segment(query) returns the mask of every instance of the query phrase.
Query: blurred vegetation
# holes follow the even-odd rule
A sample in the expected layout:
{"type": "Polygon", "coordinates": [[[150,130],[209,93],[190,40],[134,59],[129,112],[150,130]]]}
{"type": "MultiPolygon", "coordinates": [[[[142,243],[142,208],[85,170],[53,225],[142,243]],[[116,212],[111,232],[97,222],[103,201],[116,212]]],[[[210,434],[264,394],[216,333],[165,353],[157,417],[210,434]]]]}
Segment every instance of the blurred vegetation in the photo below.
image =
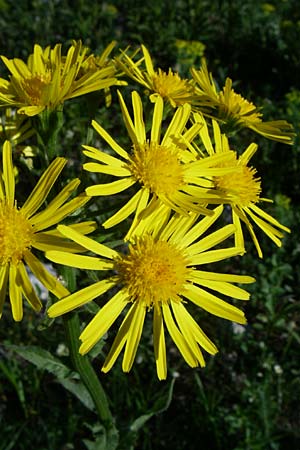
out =
{"type": "MultiPolygon", "coordinates": [[[[274,204],[270,206],[277,219],[292,229],[291,236],[285,237],[282,248],[278,249],[262,236],[265,260],[258,260],[249,241],[247,255],[225,269],[256,276],[257,282],[251,287],[252,299],[245,307],[248,323],[245,327],[235,326],[220,319],[195,311],[198,321],[221,349],[214,358],[207,357],[207,368],[193,370],[187,367],[172,345],[168,357],[170,375],[167,382],[159,382],[156,377],[151,340],[151,329],[145,329],[135,365],[130,374],[122,374],[120,363],[107,375],[100,375],[109,396],[113,413],[120,431],[120,450],[195,450],[205,446],[212,450],[280,450],[300,448],[300,377],[299,354],[300,219],[299,136],[292,148],[251,135],[252,139],[260,145],[260,151],[253,162],[263,179],[264,196],[274,198],[274,204]]],[[[145,43],[156,61],[163,69],[176,68],[184,75],[191,64],[198,65],[204,53],[217,82],[222,86],[227,75],[234,79],[236,89],[245,97],[264,108],[264,119],[269,120],[283,118],[294,124],[297,134],[300,126],[300,5],[298,0],[275,0],[271,2],[256,0],[186,0],[162,1],[119,0],[108,2],[57,0],[0,0],[0,55],[27,58],[35,42],[43,46],[80,39],[96,53],[115,38],[122,48],[145,43]]],[[[65,370],[70,364],[59,319],[50,325],[43,314],[38,317],[27,308],[24,320],[18,325],[4,312],[0,327],[0,421],[1,431],[0,450],[36,448],[40,450],[105,450],[101,426],[97,423],[96,416],[83,402],[63,387],[63,381],[49,363],[40,366],[32,364],[20,346],[39,346],[59,360],[65,370]]],[[[61,147],[75,165],[81,143],[87,143],[87,128],[94,113],[106,129],[113,134],[120,133],[117,101],[107,110],[103,105],[95,104],[95,110],[87,114],[84,99],[70,104],[66,113],[72,130],[61,136],[61,147]]],[[[235,147],[244,149],[245,142],[249,142],[249,134],[235,136],[235,147]]],[[[103,342],[96,350],[95,367],[100,370],[103,342]]],[[[2,64],[1,77],[6,74],[2,64]]]]}

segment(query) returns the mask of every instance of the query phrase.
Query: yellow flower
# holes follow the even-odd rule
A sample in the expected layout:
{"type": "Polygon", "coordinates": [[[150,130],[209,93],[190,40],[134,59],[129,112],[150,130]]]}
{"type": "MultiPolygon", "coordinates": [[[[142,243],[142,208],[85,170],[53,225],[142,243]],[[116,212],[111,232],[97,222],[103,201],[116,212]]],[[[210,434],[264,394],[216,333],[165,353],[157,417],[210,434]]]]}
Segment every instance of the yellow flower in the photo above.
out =
{"type": "Polygon", "coordinates": [[[34,47],[33,53],[29,56],[27,64],[22,60],[17,58],[9,59],[4,56],[0,56],[11,73],[10,81],[0,78],[0,106],[14,106],[18,108],[18,113],[23,113],[29,116],[37,115],[46,109],[56,109],[68,99],[80,96],[101,89],[107,88],[116,83],[113,66],[103,67],[96,71],[92,70],[79,77],[78,75],[86,58],[87,47],[82,47],[81,41],[74,42],[70,47],[66,56],[62,56],[61,49],[61,44],[57,44],[52,50],[49,46],[43,49],[37,44],[34,47]]]}
{"type": "Polygon", "coordinates": [[[223,91],[218,91],[211,74],[208,71],[205,59],[203,59],[201,70],[191,69],[192,76],[196,84],[193,104],[195,108],[200,110],[205,115],[212,117],[225,124],[231,129],[235,130],[244,127],[251,129],[267,138],[287,144],[293,144],[293,139],[295,135],[293,132],[293,126],[284,120],[268,121],[262,122],[262,114],[256,106],[235,92],[232,88],[232,80],[227,77],[223,91]]]}
{"type": "Polygon", "coordinates": [[[179,106],[191,101],[193,93],[193,87],[188,79],[182,79],[177,72],[173,72],[169,67],[169,72],[164,72],[159,67],[157,71],[154,69],[151,57],[147,49],[144,45],[140,45],[143,53],[143,58],[135,62],[124,51],[120,57],[115,59],[117,64],[123,72],[136,82],[154,94],[149,98],[154,99],[157,95],[169,102],[172,107],[179,106]],[[140,66],[143,61],[145,62],[145,68],[141,70],[140,66]]]}
{"type": "MultiPolygon", "coordinates": [[[[14,321],[20,321],[23,316],[23,310],[22,297],[24,296],[32,307],[38,312],[42,305],[30,281],[25,265],[27,265],[36,278],[51,292],[57,297],[60,298],[69,294],[68,290],[49,272],[34,254],[33,249],[44,251],[49,250],[82,251],[82,247],[70,243],[56,230],[47,230],[86,203],[88,199],[86,196],[80,196],[67,201],[80,182],[78,178],[68,183],[62,191],[42,210],[39,209],[45,201],[48,194],[67,161],[63,158],[56,158],[41,177],[22,207],[18,207],[15,198],[15,185],[14,168],[12,162],[11,144],[7,141],[3,144],[3,175],[0,179],[0,317],[1,317],[7,290],[10,300],[14,321]]],[[[85,234],[95,229],[93,221],[72,226],[85,234]]]]}
{"type": "MultiPolygon", "coordinates": [[[[100,55],[89,54],[90,50],[91,49],[87,48],[87,52],[88,56],[86,58],[83,62],[77,78],[80,78],[81,76],[102,70],[106,69],[107,76],[119,77],[120,75],[117,70],[114,60],[109,58],[109,57],[117,42],[113,40],[103,51],[100,55]]],[[[109,87],[104,88],[106,102],[106,106],[110,106],[112,99],[109,87]]],[[[126,81],[116,79],[113,85],[127,85],[126,81]]]]}
{"type": "MultiPolygon", "coordinates": [[[[87,303],[108,291],[113,290],[112,298],[104,305],[83,331],[80,337],[82,343],[79,350],[81,354],[86,354],[109,329],[125,308],[129,306],[122,323],[102,368],[104,372],[109,371],[124,347],[123,371],[128,372],[132,367],[140,339],[146,314],[151,314],[153,318],[153,334],[154,348],[158,378],[165,379],[167,374],[166,351],[164,325],[187,363],[192,367],[204,366],[205,362],[200,347],[212,355],[218,350],[202,330],[188,311],[189,306],[187,300],[214,315],[242,324],[246,322],[243,311],[219,298],[219,294],[246,301],[250,297],[247,292],[231,283],[250,283],[256,280],[250,277],[204,271],[205,265],[243,253],[241,248],[220,248],[220,244],[233,234],[235,225],[228,225],[199,239],[215,222],[222,212],[222,205],[214,209],[214,214],[198,221],[199,214],[193,213],[187,216],[173,215],[166,225],[138,236],[133,236],[126,251],[120,253],[87,237],[65,226],[58,226],[59,232],[99,256],[70,255],[64,252],[49,251],[45,255],[52,261],[74,267],[104,271],[108,271],[111,275],[57,302],[48,309],[49,317],[59,316],[87,303]],[[202,266],[200,271],[195,266],[202,266]]],[[[150,225],[152,219],[147,219],[150,225]]]]}
{"type": "Polygon", "coordinates": [[[104,196],[111,195],[125,191],[133,186],[138,184],[138,189],[126,204],[102,225],[106,228],[114,226],[135,213],[132,225],[127,235],[127,239],[133,230],[142,219],[155,210],[160,210],[162,218],[169,214],[171,209],[185,215],[190,211],[200,212],[204,214],[212,214],[204,205],[216,199],[216,195],[207,189],[205,177],[212,175],[219,175],[233,171],[231,167],[215,168],[217,164],[229,159],[230,155],[220,155],[199,159],[197,153],[189,151],[190,143],[202,125],[196,124],[185,130],[189,118],[191,108],[187,103],[176,110],[172,120],[162,138],[161,133],[164,103],[160,96],[156,98],[154,108],[150,138],[146,137],[145,125],[143,119],[143,109],[140,97],[137,92],[133,92],[132,99],[134,116],[132,121],[123,99],[119,93],[123,117],[128,133],[132,142],[133,150],[129,153],[118,144],[96,121],[91,122],[95,129],[117,155],[116,157],[90,146],[84,145],[84,154],[97,161],[84,164],[84,169],[91,172],[113,175],[119,179],[110,183],[93,185],[87,188],[86,193],[90,196],[104,196]]]}
{"type": "Polygon", "coordinates": [[[234,152],[230,151],[227,137],[221,133],[220,129],[216,121],[212,120],[213,128],[213,138],[215,145],[214,147],[208,131],[207,123],[200,114],[195,114],[196,121],[203,124],[199,132],[202,141],[208,155],[225,154],[230,152],[232,159],[225,163],[231,166],[235,165],[238,170],[229,174],[225,174],[220,176],[212,177],[210,187],[214,186],[219,193],[224,195],[224,203],[228,203],[231,207],[233,222],[236,226],[235,241],[236,246],[243,247],[244,243],[241,221],[244,222],[248,230],[255,245],[259,257],[263,256],[262,252],[252,225],[250,220],[256,224],[276,245],[280,247],[283,234],[279,229],[290,233],[290,230],[260,208],[257,204],[261,202],[273,202],[271,200],[261,197],[261,180],[257,175],[257,170],[249,165],[250,160],[257,150],[258,146],[252,142],[240,157],[234,152]]]}

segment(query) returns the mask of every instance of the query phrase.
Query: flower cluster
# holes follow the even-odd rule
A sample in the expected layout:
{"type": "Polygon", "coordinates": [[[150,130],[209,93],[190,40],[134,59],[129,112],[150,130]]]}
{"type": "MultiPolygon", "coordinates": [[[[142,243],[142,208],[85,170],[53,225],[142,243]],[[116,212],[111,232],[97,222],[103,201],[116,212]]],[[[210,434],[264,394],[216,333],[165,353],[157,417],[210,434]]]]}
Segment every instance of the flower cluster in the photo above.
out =
{"type": "MultiPolygon", "coordinates": [[[[29,269],[58,300],[48,310],[48,315],[53,318],[70,312],[104,295],[104,304],[80,334],[80,354],[88,353],[121,316],[121,324],[102,368],[105,373],[111,369],[124,348],[123,371],[129,371],[135,359],[146,316],[152,317],[154,350],[158,379],[165,379],[168,373],[165,329],[190,367],[205,366],[203,351],[215,355],[217,348],[193,317],[193,304],[216,316],[241,324],[246,324],[245,314],[227,299],[249,300],[249,293],[236,284],[254,283],[254,277],[211,271],[211,264],[245,254],[244,230],[249,232],[259,257],[263,255],[254,227],[258,227],[279,247],[286,228],[258,205],[269,200],[262,197],[262,181],[249,162],[259,147],[252,142],[242,153],[233,148],[222,127],[225,121],[237,129],[247,127],[271,139],[290,144],[293,136],[291,128],[285,121],[265,122],[255,106],[234,92],[228,78],[223,91],[218,92],[204,61],[200,70],[192,69],[192,80],[183,79],[174,71],[155,70],[149,51],[141,45],[142,57],[136,60],[137,51],[131,57],[126,50],[113,60],[109,57],[116,43],[111,43],[100,56],[95,56],[79,42],[73,42],[66,56],[62,56],[60,44],[44,49],[36,45],[26,64],[19,59],[1,58],[12,74],[10,80],[0,79],[0,106],[18,108],[17,113],[29,116],[39,115],[45,110],[58,111],[66,100],[115,85],[127,85],[120,77],[128,77],[145,88],[151,102],[145,109],[142,97],[136,90],[131,93],[131,105],[126,102],[118,90],[119,102],[127,139],[117,140],[95,119],[91,124],[97,135],[97,145],[84,144],[79,160],[86,158],[83,167],[86,177],[91,180],[84,193],[69,200],[80,182],[74,178],[40,210],[55,182],[67,162],[66,158],[56,157],[44,171],[29,197],[19,207],[15,199],[15,173],[12,157],[12,144],[5,140],[3,147],[3,174],[0,180],[0,314],[8,291],[14,320],[22,320],[22,296],[38,311],[42,305],[28,275],[29,269]],[[36,250],[44,253],[47,259],[57,264],[77,269],[99,271],[99,280],[72,293],[49,272],[35,254],[36,250]],[[113,211],[100,225],[105,229],[112,228],[120,243],[118,250],[86,235],[97,229],[94,221],[77,221],[68,225],[59,223],[76,211],[82,218],[90,204],[89,215],[98,209],[93,207],[103,198],[113,211]]],[[[43,140],[48,136],[43,129],[43,140]]],[[[23,133],[29,133],[22,124],[23,133]]],[[[93,219],[100,221],[95,212],[93,219]]]]}

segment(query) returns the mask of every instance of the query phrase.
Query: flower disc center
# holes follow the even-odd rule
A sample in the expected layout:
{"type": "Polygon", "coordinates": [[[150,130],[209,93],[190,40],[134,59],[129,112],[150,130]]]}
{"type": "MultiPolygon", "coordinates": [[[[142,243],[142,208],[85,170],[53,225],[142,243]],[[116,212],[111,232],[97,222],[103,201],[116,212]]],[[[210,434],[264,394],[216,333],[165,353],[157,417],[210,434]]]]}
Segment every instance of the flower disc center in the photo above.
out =
{"type": "Polygon", "coordinates": [[[129,246],[129,254],[119,259],[116,263],[116,269],[121,282],[127,289],[131,298],[135,301],[141,301],[148,307],[152,307],[155,303],[162,302],[167,302],[171,299],[176,301],[180,301],[180,295],[184,288],[189,271],[186,258],[181,251],[168,242],[162,241],[155,241],[151,236],[137,237],[137,241],[129,246]]]}
{"type": "Polygon", "coordinates": [[[22,213],[21,211],[14,206],[13,207],[9,205],[4,201],[0,201],[0,265],[4,265],[8,263],[17,264],[21,261],[26,250],[31,247],[34,238],[34,234],[31,226],[29,222],[22,213]]]}
{"type": "Polygon", "coordinates": [[[143,145],[135,146],[133,155],[131,159],[131,164],[130,169],[133,175],[138,181],[152,192],[158,195],[170,195],[177,191],[183,183],[183,169],[178,157],[178,151],[174,145],[174,148],[162,146],[156,143],[149,142],[143,145]]]}

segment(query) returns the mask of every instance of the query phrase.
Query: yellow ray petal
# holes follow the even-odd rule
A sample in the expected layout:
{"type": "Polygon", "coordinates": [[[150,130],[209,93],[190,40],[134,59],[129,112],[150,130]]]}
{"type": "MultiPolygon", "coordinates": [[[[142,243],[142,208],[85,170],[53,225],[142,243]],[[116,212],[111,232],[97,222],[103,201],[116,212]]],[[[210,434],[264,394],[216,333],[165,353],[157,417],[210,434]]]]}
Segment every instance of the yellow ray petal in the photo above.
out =
{"type": "Polygon", "coordinates": [[[242,275],[227,274],[211,272],[204,271],[198,270],[194,270],[191,275],[191,281],[192,279],[199,280],[213,280],[232,283],[238,283],[245,284],[252,283],[256,281],[254,277],[242,275]]]}
{"type": "Polygon", "coordinates": [[[88,250],[106,258],[112,259],[116,258],[120,254],[114,250],[88,237],[83,235],[74,229],[68,226],[63,225],[59,225],[57,228],[62,235],[71,239],[88,250]]]}
{"type": "Polygon", "coordinates": [[[275,226],[289,233],[292,231],[287,227],[283,225],[270,215],[254,204],[252,204],[246,210],[249,214],[249,209],[250,209],[259,216],[263,219],[275,226]]]}
{"type": "Polygon", "coordinates": [[[240,248],[232,247],[233,248],[220,249],[208,251],[202,253],[198,255],[192,256],[188,259],[190,259],[190,264],[188,265],[201,265],[223,260],[231,257],[239,255],[243,255],[245,252],[244,248],[240,248]]]}
{"type": "Polygon", "coordinates": [[[38,223],[39,221],[43,221],[45,216],[50,216],[70,197],[73,192],[78,186],[80,184],[80,180],[78,179],[74,179],[63,188],[47,206],[42,212],[36,214],[32,217],[31,218],[30,222],[33,223],[38,223]]]}
{"type": "Polygon", "coordinates": [[[183,316],[181,308],[177,308],[176,302],[171,302],[171,303],[175,318],[178,324],[179,328],[181,332],[188,344],[195,357],[199,363],[201,367],[205,367],[205,362],[201,351],[199,347],[197,342],[194,337],[190,327],[190,321],[187,320],[187,316],[183,316]]]}
{"type": "Polygon", "coordinates": [[[242,289],[227,282],[214,280],[206,280],[202,278],[197,278],[197,274],[195,270],[195,276],[190,277],[194,282],[194,283],[228,296],[234,298],[241,300],[249,300],[250,294],[246,291],[242,289]]]}
{"type": "Polygon", "coordinates": [[[111,195],[122,192],[132,186],[136,183],[135,179],[131,177],[126,177],[126,178],[109,183],[96,185],[86,188],[86,194],[89,196],[104,196],[111,195]]]}
{"type": "Polygon", "coordinates": [[[42,304],[35,290],[31,283],[28,275],[24,265],[21,261],[17,267],[16,281],[21,290],[32,307],[35,311],[40,311],[42,307],[42,304]]]}
{"type": "Polygon", "coordinates": [[[43,215],[41,214],[37,219],[35,215],[31,220],[32,225],[35,232],[43,230],[52,226],[56,224],[62,220],[76,210],[77,210],[87,203],[90,200],[89,197],[83,194],[79,196],[72,199],[50,215],[47,208],[43,211],[43,215]]]}
{"type": "Polygon", "coordinates": [[[184,294],[184,296],[197,305],[204,309],[210,313],[219,317],[233,321],[238,323],[245,324],[246,320],[243,312],[234,306],[233,306],[204,290],[194,285],[187,285],[184,294]]]}
{"type": "Polygon", "coordinates": [[[134,121],[135,133],[137,140],[140,144],[144,144],[146,141],[146,137],[145,126],[143,118],[143,107],[140,96],[139,95],[136,91],[132,91],[132,101],[134,117],[134,121]]]}
{"type": "Polygon", "coordinates": [[[174,138],[180,135],[184,129],[189,118],[191,109],[190,105],[186,103],[178,108],[175,113],[169,126],[164,135],[161,145],[168,147],[174,143],[174,138]]]}
{"type": "Polygon", "coordinates": [[[233,235],[236,229],[234,225],[230,224],[225,226],[218,230],[210,234],[199,241],[191,245],[187,249],[188,255],[195,255],[214,247],[222,242],[232,235],[233,235]]]}
{"type": "Polygon", "coordinates": [[[74,293],[67,296],[61,300],[50,306],[47,312],[50,318],[56,317],[71,311],[77,308],[82,306],[87,303],[101,295],[107,291],[115,285],[113,281],[105,279],[95,283],[74,293]]]}
{"type": "Polygon", "coordinates": [[[156,365],[157,373],[159,380],[163,380],[166,379],[167,375],[166,347],[165,340],[162,311],[159,305],[155,304],[154,305],[153,330],[153,340],[155,357],[156,361],[156,365]]]}
{"type": "Polygon", "coordinates": [[[39,180],[37,184],[27,199],[22,208],[22,212],[28,217],[32,216],[38,209],[45,200],[54,183],[58,177],[61,172],[67,161],[65,158],[57,157],[52,163],[43,174],[39,180]]]}
{"type": "Polygon", "coordinates": [[[108,219],[102,224],[104,228],[109,228],[116,225],[124,220],[132,214],[137,208],[143,193],[143,190],[139,190],[139,191],[135,193],[125,205],[112,216],[108,219]]]}
{"type": "Polygon", "coordinates": [[[95,148],[87,145],[83,145],[82,147],[86,150],[83,150],[83,154],[88,157],[95,160],[107,165],[118,168],[124,166],[124,161],[117,158],[113,156],[95,148]]]}
{"type": "Polygon", "coordinates": [[[251,143],[239,158],[238,161],[239,166],[240,164],[246,166],[250,160],[256,152],[258,148],[258,145],[254,143],[251,143]]]}
{"type": "Polygon", "coordinates": [[[101,173],[111,175],[118,177],[126,177],[131,176],[131,174],[130,170],[125,167],[115,166],[109,166],[102,164],[90,162],[91,163],[87,163],[83,164],[83,169],[90,172],[97,173],[101,173]]]}
{"type": "Polygon", "coordinates": [[[94,128],[100,135],[110,146],[117,154],[127,160],[129,159],[128,153],[121,147],[119,145],[94,119],[91,124],[94,128]]]}
{"type": "Polygon", "coordinates": [[[106,373],[111,369],[123,348],[127,339],[129,330],[132,323],[132,319],[134,311],[134,305],[133,303],[123,320],[116,337],[108,354],[106,358],[103,366],[101,370],[106,373]]]}
{"type": "Polygon", "coordinates": [[[163,303],[162,305],[163,315],[166,325],[172,339],[175,343],[186,362],[192,367],[198,367],[198,362],[185,339],[178,329],[173,319],[171,314],[169,305],[163,303]]]}
{"type": "Polygon", "coordinates": [[[151,77],[155,74],[154,70],[151,57],[146,47],[142,44],[141,47],[145,60],[145,63],[147,72],[150,76],[151,77]]]}
{"type": "Polygon", "coordinates": [[[138,140],[136,134],[135,128],[125,103],[121,93],[118,90],[118,94],[120,105],[122,112],[123,120],[125,124],[127,131],[133,144],[138,145],[138,140]]]}
{"type": "Polygon", "coordinates": [[[9,276],[9,266],[7,263],[6,265],[0,266],[0,317],[1,319],[3,308],[4,302],[6,297],[8,280],[9,276]]]}
{"type": "Polygon", "coordinates": [[[17,277],[17,267],[11,264],[9,270],[9,295],[11,306],[13,318],[16,321],[21,321],[23,317],[23,313],[22,294],[21,288],[17,283],[16,277],[17,277]]]}
{"type": "Polygon", "coordinates": [[[123,310],[128,302],[127,294],[120,290],[109,302],[104,305],[102,309],[101,309],[87,326],[84,330],[80,337],[82,343],[79,349],[79,353],[83,354],[87,353],[96,343],[108,330],[123,310]]]}
{"type": "Polygon", "coordinates": [[[105,261],[95,257],[82,255],[77,255],[73,253],[71,254],[67,252],[59,251],[51,251],[51,250],[45,253],[46,258],[53,262],[54,262],[68,266],[82,269],[91,270],[109,270],[113,268],[113,263],[105,261]]]}
{"type": "Polygon", "coordinates": [[[190,333],[197,342],[209,353],[214,355],[218,350],[214,343],[209,339],[193,318],[188,312],[185,307],[182,303],[172,302],[172,307],[177,321],[180,327],[181,325],[185,331],[190,333]]]}
{"type": "Polygon", "coordinates": [[[61,298],[69,295],[69,291],[58,281],[58,279],[49,272],[47,270],[39,260],[39,259],[34,256],[29,250],[24,255],[25,262],[26,262],[32,272],[36,277],[49,291],[53,293],[56,297],[61,298]]]}
{"type": "Polygon", "coordinates": [[[124,372],[129,372],[131,368],[135,358],[138,346],[141,336],[143,328],[144,321],[146,313],[146,308],[142,303],[136,302],[133,309],[133,315],[131,325],[128,332],[126,345],[123,359],[122,368],[124,372]]]}
{"type": "Polygon", "coordinates": [[[3,178],[6,196],[6,200],[9,205],[12,206],[14,205],[15,189],[15,181],[13,165],[12,158],[12,150],[11,145],[9,141],[5,141],[3,147],[3,178]]]}
{"type": "Polygon", "coordinates": [[[151,137],[150,139],[152,143],[159,143],[160,139],[161,127],[163,115],[163,110],[164,104],[163,100],[160,96],[156,96],[155,102],[152,121],[151,133],[151,137]]]}
{"type": "Polygon", "coordinates": [[[187,233],[185,229],[181,233],[181,227],[179,228],[177,233],[172,237],[172,242],[177,243],[181,248],[185,248],[189,246],[193,242],[206,232],[219,217],[223,210],[223,206],[221,205],[213,210],[213,215],[207,216],[190,229],[187,233]]]}

